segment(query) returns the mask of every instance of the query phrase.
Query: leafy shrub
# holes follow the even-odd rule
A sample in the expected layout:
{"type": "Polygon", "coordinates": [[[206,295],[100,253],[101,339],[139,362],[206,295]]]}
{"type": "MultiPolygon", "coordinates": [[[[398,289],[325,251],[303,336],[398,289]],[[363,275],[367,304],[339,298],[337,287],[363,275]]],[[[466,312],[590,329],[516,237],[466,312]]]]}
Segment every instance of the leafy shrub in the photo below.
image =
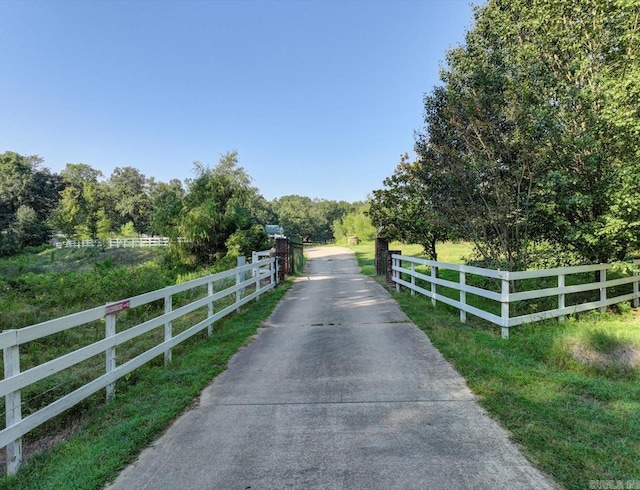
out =
{"type": "Polygon", "coordinates": [[[235,257],[240,256],[250,257],[252,251],[260,251],[269,248],[269,239],[264,227],[260,225],[256,225],[248,229],[235,231],[227,240],[225,244],[227,248],[227,256],[235,257]]]}

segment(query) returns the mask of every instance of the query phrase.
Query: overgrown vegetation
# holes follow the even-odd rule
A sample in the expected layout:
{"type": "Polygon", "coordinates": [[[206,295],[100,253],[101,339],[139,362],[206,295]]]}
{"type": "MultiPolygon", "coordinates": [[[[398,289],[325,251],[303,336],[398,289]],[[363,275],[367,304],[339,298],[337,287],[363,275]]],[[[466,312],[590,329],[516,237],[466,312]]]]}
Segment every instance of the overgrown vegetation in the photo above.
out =
{"type": "MultiPolygon", "coordinates": [[[[430,299],[405,293],[393,293],[394,297],[408,316],[426,333],[434,344],[464,377],[480,403],[512,434],[512,440],[522,446],[530,460],[568,489],[588,488],[591,480],[640,481],[640,420],[636,415],[640,410],[640,314],[627,307],[620,313],[590,313],[570,318],[565,322],[549,321],[521,326],[512,330],[509,340],[502,340],[498,327],[470,316],[467,324],[459,323],[458,311],[441,304],[433,309],[430,299]]],[[[373,245],[366,244],[354,248],[363,271],[373,273],[373,245]]],[[[457,245],[451,247],[439,244],[439,254],[448,255],[447,262],[461,262],[457,245]]],[[[404,253],[419,252],[418,246],[402,246],[404,253]]]]}
{"type": "MultiPolygon", "coordinates": [[[[198,335],[174,348],[173,363],[164,369],[162,356],[118,381],[115,401],[105,405],[103,390],[24,437],[25,453],[37,453],[28,460],[16,477],[0,479],[0,488],[99,488],[109,481],[178,415],[190,405],[203,387],[224,368],[229,357],[248,340],[288,287],[286,283],[275,291],[264,294],[260,300],[245,307],[242,313],[226,318],[215,325],[213,337],[198,335]]],[[[41,321],[115,300],[191,279],[210,271],[185,274],[166,267],[159,251],[135,250],[102,252],[94,249],[50,250],[0,261],[0,269],[8,278],[2,289],[2,326],[19,318],[41,321]],[[31,316],[23,314],[26,308],[31,316]]],[[[56,334],[55,338],[32,342],[20,354],[23,369],[55,357],[60,350],[70,345],[78,347],[104,337],[104,324],[91,324],[77,331],[56,334]]],[[[78,385],[95,370],[104,372],[104,358],[100,357],[96,367],[84,362],[80,372],[64,373],[34,390],[23,390],[23,416],[55,399],[57,391],[78,385]]],[[[162,305],[151,305],[143,311],[129,310],[118,320],[119,330],[155,315],[162,305]]],[[[119,362],[139,353],[149,339],[143,338],[130,345],[126,344],[118,351],[119,362]]],[[[188,318],[174,322],[174,334],[194,324],[204,312],[195,312],[188,318]]],[[[207,292],[203,290],[174,296],[174,308],[207,292]]],[[[19,328],[27,324],[14,324],[19,328]]]]}
{"type": "MultiPolygon", "coordinates": [[[[63,249],[50,248],[34,254],[27,253],[0,260],[0,329],[19,328],[68,314],[102,305],[108,302],[140,294],[173,284],[186,274],[186,269],[174,268],[170,262],[165,261],[164,251],[160,249],[122,249],[102,250],[97,248],[63,249]]],[[[208,271],[202,270],[201,275],[208,271]]]]}

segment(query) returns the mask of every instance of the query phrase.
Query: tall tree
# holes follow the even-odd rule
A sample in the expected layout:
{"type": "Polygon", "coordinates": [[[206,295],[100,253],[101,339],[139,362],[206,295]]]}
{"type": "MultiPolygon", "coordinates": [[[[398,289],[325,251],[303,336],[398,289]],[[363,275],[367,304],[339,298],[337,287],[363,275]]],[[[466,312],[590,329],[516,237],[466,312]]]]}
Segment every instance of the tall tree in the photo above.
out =
{"type": "Polygon", "coordinates": [[[366,202],[357,204],[352,211],[344,214],[341,218],[334,221],[333,226],[333,233],[337,241],[343,241],[353,236],[357,236],[360,240],[369,241],[373,240],[376,235],[376,230],[372,223],[369,213],[370,209],[370,203],[366,202]]]}
{"type": "Polygon", "coordinates": [[[186,257],[199,264],[211,264],[226,254],[227,250],[226,242],[232,234],[238,230],[249,230],[254,223],[249,210],[258,192],[256,188],[251,186],[251,178],[238,163],[237,152],[233,151],[222,155],[217,166],[211,169],[199,162],[194,163],[196,178],[188,182],[188,191],[184,198],[179,220],[174,236],[188,239],[178,245],[186,257]]]}
{"type": "Polygon", "coordinates": [[[411,162],[406,152],[392,175],[384,180],[384,188],[373,191],[373,195],[368,213],[379,237],[411,243],[421,244],[427,256],[433,260],[437,260],[436,243],[445,240],[451,236],[449,224],[441,219],[441,215],[437,212],[434,200],[435,194],[434,189],[429,188],[429,179],[421,179],[419,162],[411,162]]]}
{"type": "Polygon", "coordinates": [[[632,183],[640,178],[638,127],[638,54],[640,4],[626,0],[603,2],[595,0],[543,0],[539,2],[492,0],[475,12],[475,26],[467,33],[465,45],[451,50],[441,76],[444,84],[425,98],[425,129],[416,144],[424,177],[434,184],[440,212],[466,236],[489,262],[504,263],[510,268],[526,266],[531,244],[537,240],[547,240],[561,248],[573,248],[588,261],[603,261],[623,257],[627,249],[638,242],[640,203],[632,183]]]}
{"type": "Polygon", "coordinates": [[[66,185],[65,189],[60,193],[61,199],[57,209],[53,212],[50,220],[55,229],[64,233],[69,238],[87,238],[96,239],[100,228],[99,223],[104,220],[106,200],[106,187],[103,181],[99,180],[102,176],[102,172],[85,163],[75,164],[69,162],[61,173],[66,185]]]}
{"type": "Polygon", "coordinates": [[[278,222],[284,229],[286,236],[296,236],[308,242],[314,234],[314,221],[311,215],[311,209],[313,206],[313,202],[311,198],[305,196],[293,195],[286,195],[274,200],[273,205],[278,217],[278,222]]]}
{"type": "Polygon", "coordinates": [[[17,209],[27,200],[29,187],[32,179],[32,168],[29,163],[28,157],[23,156],[15,152],[7,151],[0,155],[0,230],[6,230],[9,225],[14,221],[17,209]]]}
{"type": "Polygon", "coordinates": [[[51,213],[49,220],[52,227],[57,231],[61,232],[67,239],[75,238],[78,227],[83,223],[81,205],[81,190],[71,185],[60,191],[61,198],[56,209],[51,213]]]}
{"type": "Polygon", "coordinates": [[[108,181],[110,198],[116,215],[112,217],[112,225],[118,228],[122,225],[132,221],[136,232],[141,233],[148,231],[149,223],[151,216],[151,203],[149,195],[149,189],[146,177],[137,169],[129,166],[127,167],[116,167],[113,171],[108,181]]]}
{"type": "Polygon", "coordinates": [[[5,242],[2,248],[5,254],[17,251],[19,247],[29,245],[38,245],[44,243],[49,239],[50,231],[46,224],[48,217],[60,199],[59,192],[63,187],[62,178],[43,167],[43,159],[35,155],[25,156],[9,151],[0,155],[0,232],[5,231],[6,239],[0,234],[0,240],[5,242]]]}
{"type": "Polygon", "coordinates": [[[178,179],[174,179],[167,183],[161,182],[152,186],[150,198],[152,212],[151,212],[149,228],[152,233],[163,236],[173,235],[173,231],[177,225],[182,205],[184,194],[184,190],[181,183],[178,179]]]}
{"type": "Polygon", "coordinates": [[[33,172],[31,181],[29,185],[28,196],[24,203],[31,207],[36,213],[40,222],[46,222],[53,211],[57,206],[60,200],[60,192],[65,188],[64,181],[61,175],[52,172],[47,168],[32,167],[33,172]]]}
{"type": "Polygon", "coordinates": [[[425,119],[428,129],[417,141],[416,149],[421,161],[419,172],[428,187],[432,188],[437,199],[442,223],[450,223],[456,230],[456,234],[473,241],[478,251],[489,265],[512,269],[524,266],[527,262],[526,254],[531,232],[531,210],[529,197],[533,180],[541,172],[531,151],[532,143],[519,132],[519,124],[524,116],[511,109],[512,105],[522,95],[517,73],[512,73],[510,63],[512,46],[504,44],[497,26],[492,25],[478,13],[476,27],[467,34],[465,46],[451,50],[447,55],[448,67],[441,72],[444,85],[425,98],[425,119]]]}
{"type": "Polygon", "coordinates": [[[603,2],[592,0],[569,1],[548,0],[533,13],[523,8],[518,12],[531,33],[521,43],[536,50],[536,56],[523,56],[523,62],[535,67],[546,75],[538,85],[540,92],[554,103],[539,104],[552,113],[556,124],[553,131],[543,137],[541,143],[549,149],[547,153],[548,170],[538,189],[537,200],[546,203],[539,218],[544,225],[543,235],[560,246],[574,249],[592,263],[624,258],[628,249],[637,246],[640,240],[640,203],[637,184],[640,178],[640,77],[640,60],[637,47],[640,43],[640,3],[626,0],[603,2]]]}
{"type": "Polygon", "coordinates": [[[26,205],[21,205],[16,212],[16,218],[13,230],[17,239],[20,248],[28,246],[37,246],[46,242],[49,237],[49,230],[43,221],[40,220],[34,209],[26,205]]]}

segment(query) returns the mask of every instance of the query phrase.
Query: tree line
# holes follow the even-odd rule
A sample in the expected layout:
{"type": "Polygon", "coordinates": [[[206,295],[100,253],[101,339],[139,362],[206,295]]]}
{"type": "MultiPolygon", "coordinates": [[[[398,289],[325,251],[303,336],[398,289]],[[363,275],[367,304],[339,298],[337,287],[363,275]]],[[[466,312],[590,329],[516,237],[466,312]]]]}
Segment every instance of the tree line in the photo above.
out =
{"type": "Polygon", "coordinates": [[[467,32],[464,44],[448,51],[440,74],[441,84],[424,96],[425,128],[416,135],[415,162],[404,154],[393,175],[372,195],[370,217],[383,236],[424,244],[426,254],[436,260],[435,242],[447,239],[471,240],[482,263],[511,270],[552,263],[604,262],[623,259],[640,248],[640,41],[640,3],[634,0],[543,0],[535,3],[523,0],[492,0],[474,10],[474,26],[467,32]]]}
{"type": "Polygon", "coordinates": [[[252,179],[239,164],[237,152],[232,151],[222,155],[214,168],[197,161],[193,164],[194,178],[183,181],[175,179],[167,183],[147,177],[134,167],[116,167],[109,176],[85,163],[70,163],[58,174],[51,172],[39,156],[25,156],[8,150],[0,156],[0,255],[13,255],[28,246],[36,246],[49,242],[53,236],[69,239],[103,239],[115,236],[129,237],[144,234],[181,239],[172,252],[183,264],[208,265],[226,256],[243,254],[270,247],[264,225],[277,224],[283,226],[286,234],[314,242],[334,241],[334,227],[339,226],[340,233],[352,234],[356,232],[341,223],[344,217],[357,213],[364,203],[317,199],[291,194],[268,202],[252,184],[252,179]]]}

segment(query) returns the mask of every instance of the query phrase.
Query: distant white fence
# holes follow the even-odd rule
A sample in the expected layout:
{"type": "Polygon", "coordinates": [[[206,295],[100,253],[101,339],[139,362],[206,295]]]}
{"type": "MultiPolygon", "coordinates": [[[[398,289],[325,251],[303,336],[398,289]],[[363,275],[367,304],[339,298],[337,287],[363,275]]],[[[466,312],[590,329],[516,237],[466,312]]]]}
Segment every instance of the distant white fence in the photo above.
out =
{"type": "Polygon", "coordinates": [[[55,243],[56,248],[78,248],[93,247],[116,248],[130,248],[153,247],[164,247],[169,246],[170,242],[169,238],[165,237],[142,237],[140,238],[113,238],[101,240],[75,240],[60,241],[55,243]]]}
{"type": "MultiPolygon", "coordinates": [[[[165,364],[170,363],[173,347],[205,329],[212,335],[214,323],[277,285],[277,258],[271,257],[219,273],[197,279],[27,327],[3,331],[0,335],[0,348],[3,354],[4,379],[0,381],[0,396],[5,396],[6,426],[0,433],[0,448],[6,447],[7,474],[16,474],[22,460],[22,436],[105,387],[107,399],[111,399],[115,392],[115,381],[160,355],[164,355],[165,364]],[[23,418],[22,413],[21,391],[33,384],[87,360],[105,355],[106,371],[88,383],[23,418]],[[98,321],[104,322],[105,333],[104,338],[21,372],[20,367],[20,347],[51,335],[80,327],[88,328],[88,324],[98,321]],[[144,322],[118,332],[115,326],[119,313],[144,306],[149,311],[151,302],[164,301],[164,312],[144,322]],[[116,350],[119,346],[154,330],[158,333],[160,343],[117,366],[116,350]],[[173,321],[198,311],[206,318],[174,335],[173,321]],[[178,294],[184,302],[185,293],[198,288],[203,291],[206,285],[206,292],[200,293],[202,297],[174,309],[172,300],[178,294]],[[223,303],[226,297],[231,297],[219,311],[215,311],[216,304],[223,303]]],[[[240,257],[238,263],[244,265],[244,257],[240,257]]]]}
{"type": "Polygon", "coordinates": [[[634,270],[630,276],[607,281],[606,272],[614,266],[607,264],[569,267],[540,270],[508,272],[463,265],[443,263],[414,257],[392,254],[392,280],[398,289],[402,286],[431,298],[433,305],[440,301],[460,310],[460,322],[466,322],[466,312],[482,318],[502,327],[502,338],[508,338],[510,327],[551,318],[564,316],[598,308],[602,311],[609,305],[630,301],[633,307],[638,308],[640,295],[638,268],[640,260],[633,260],[634,270]],[[557,308],[518,316],[510,317],[510,305],[515,302],[548,297],[557,296],[557,308]],[[556,276],[557,287],[510,292],[510,282],[556,276]],[[470,305],[467,301],[467,293],[498,302],[500,306],[501,315],[497,315],[470,305]],[[467,275],[474,275],[499,280],[499,292],[467,285],[467,275]],[[567,305],[567,295],[599,289],[599,300],[586,303],[567,305]],[[592,273],[599,271],[599,282],[591,282],[565,286],[567,276],[575,274],[592,273]],[[632,284],[632,293],[611,297],[607,297],[607,288],[632,284]],[[443,279],[437,276],[439,271],[450,270],[459,272],[458,282],[443,279]],[[458,291],[458,300],[438,293],[438,285],[458,291]],[[426,266],[430,268],[430,275],[416,271],[416,265],[426,266]],[[416,279],[428,282],[429,290],[416,284],[416,279]],[[408,263],[410,268],[403,267],[403,263],[408,263]]]}

